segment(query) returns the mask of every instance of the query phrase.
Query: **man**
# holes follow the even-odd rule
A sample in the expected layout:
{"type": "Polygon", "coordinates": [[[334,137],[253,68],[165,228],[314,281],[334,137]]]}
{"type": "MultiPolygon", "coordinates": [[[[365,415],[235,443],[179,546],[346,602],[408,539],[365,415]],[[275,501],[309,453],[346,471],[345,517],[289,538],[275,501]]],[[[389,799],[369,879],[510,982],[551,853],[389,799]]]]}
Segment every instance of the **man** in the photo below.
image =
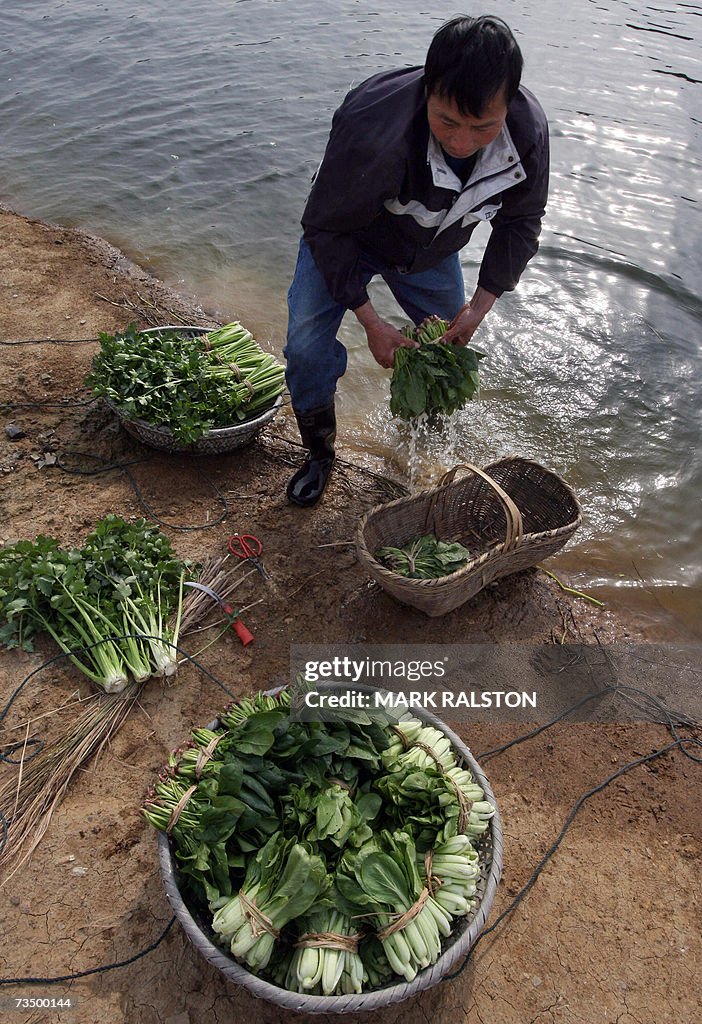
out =
{"type": "Polygon", "coordinates": [[[287,487],[289,501],[310,507],[319,500],[332,467],[336,426],[334,400],[337,380],[346,370],[346,351],[335,335],[346,310],[351,310],[364,328],[371,353],[381,366],[391,368],[398,347],[416,344],[378,316],[365,290],[372,277],[381,274],[400,305],[415,324],[434,313],[452,322],[445,340],[465,345],[502,292],[514,289],[529,259],[536,253],[548,186],[548,127],[543,111],[531,93],[520,87],[522,56],[510,29],[498,18],[456,17],[440,28],[429,47],[424,68],[400,69],[377,74],[349,92],[333,119],[329,141],[303,213],[303,237],[288,298],[287,381],[307,458],[287,487]],[[467,304],[458,255],[478,223],[489,220],[492,230],[485,250],[474,295],[467,304]]]}

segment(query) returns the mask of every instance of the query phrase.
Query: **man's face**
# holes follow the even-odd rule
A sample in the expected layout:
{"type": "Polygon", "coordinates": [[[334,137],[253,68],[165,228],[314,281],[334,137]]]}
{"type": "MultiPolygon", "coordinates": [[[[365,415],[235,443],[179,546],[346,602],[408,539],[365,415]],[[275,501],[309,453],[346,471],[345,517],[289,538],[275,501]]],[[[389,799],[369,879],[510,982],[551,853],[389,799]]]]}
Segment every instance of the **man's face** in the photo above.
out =
{"type": "Polygon", "coordinates": [[[504,91],[500,91],[488,101],[480,117],[462,114],[453,100],[436,94],[429,95],[427,99],[427,112],[430,129],[436,140],[448,155],[459,159],[469,157],[494,140],[504,125],[507,113],[507,106],[504,91]]]}

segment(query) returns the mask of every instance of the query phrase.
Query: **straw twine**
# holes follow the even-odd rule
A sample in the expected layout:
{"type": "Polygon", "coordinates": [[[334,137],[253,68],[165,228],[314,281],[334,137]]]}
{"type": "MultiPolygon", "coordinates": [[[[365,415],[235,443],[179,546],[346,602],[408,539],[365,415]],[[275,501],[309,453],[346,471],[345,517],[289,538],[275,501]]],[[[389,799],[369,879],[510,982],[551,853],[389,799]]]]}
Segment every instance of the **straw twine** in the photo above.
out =
{"type": "Polygon", "coordinates": [[[274,926],[270,918],[266,916],[256,904],[254,897],[249,898],[242,890],[238,895],[246,918],[249,922],[253,937],[257,938],[267,932],[275,938],[279,938],[281,931],[274,926]]]}
{"type": "Polygon", "coordinates": [[[432,875],[433,857],[433,852],[430,848],[425,854],[424,864],[425,864],[426,885],[432,898],[435,893],[441,886],[443,884],[440,878],[432,875]]]}
{"type": "Polygon", "coordinates": [[[363,934],[359,932],[347,935],[330,932],[321,932],[317,933],[306,933],[294,944],[296,948],[318,948],[333,949],[345,952],[356,953],[363,934]]]}
{"type": "Polygon", "coordinates": [[[177,823],[182,813],[193,794],[196,790],[197,786],[193,785],[185,792],[176,805],[172,809],[168,824],[165,832],[169,835],[177,823]]]}
{"type": "Polygon", "coordinates": [[[434,762],[438,770],[454,788],[459,805],[458,830],[464,834],[469,824],[473,802],[467,798],[458,784],[451,776],[446,775],[444,767],[434,750],[428,745],[420,741],[412,744],[398,727],[391,726],[392,731],[398,735],[405,751],[413,746],[423,750],[434,762]]]}
{"type": "Polygon", "coordinates": [[[378,939],[382,941],[404,928],[422,912],[430,895],[429,889],[424,887],[414,904],[404,912],[396,916],[396,920],[377,932],[378,939]]]}
{"type": "Polygon", "coordinates": [[[200,781],[201,774],[204,768],[212,758],[216,748],[219,743],[224,736],[223,733],[216,736],[204,747],[200,751],[195,766],[195,778],[200,781]]]}

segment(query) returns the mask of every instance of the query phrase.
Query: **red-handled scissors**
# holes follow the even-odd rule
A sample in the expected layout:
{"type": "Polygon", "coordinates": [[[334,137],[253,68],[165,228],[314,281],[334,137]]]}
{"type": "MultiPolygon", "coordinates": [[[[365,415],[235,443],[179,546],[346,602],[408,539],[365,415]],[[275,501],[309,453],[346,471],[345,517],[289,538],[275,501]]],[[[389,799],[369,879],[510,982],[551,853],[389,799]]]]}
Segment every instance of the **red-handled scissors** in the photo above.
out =
{"type": "Polygon", "coordinates": [[[243,560],[248,560],[252,562],[264,580],[270,579],[269,575],[265,569],[259,557],[262,551],[262,543],[255,535],[247,535],[235,534],[229,538],[228,547],[230,553],[243,560]]]}

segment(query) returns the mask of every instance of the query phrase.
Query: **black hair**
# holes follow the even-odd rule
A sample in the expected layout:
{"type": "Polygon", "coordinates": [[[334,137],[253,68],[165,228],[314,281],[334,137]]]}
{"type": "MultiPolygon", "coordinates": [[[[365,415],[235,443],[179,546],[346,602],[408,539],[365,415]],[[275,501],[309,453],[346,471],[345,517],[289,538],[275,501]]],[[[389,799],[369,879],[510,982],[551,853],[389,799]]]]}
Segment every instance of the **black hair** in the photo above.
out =
{"type": "Polygon", "coordinates": [[[445,23],[434,35],[427,54],[424,69],[427,95],[435,94],[454,101],[462,114],[481,117],[487,104],[504,86],[508,105],[516,94],[520,84],[523,62],[521,51],[509,27],[499,18],[485,15],[478,17],[458,16],[445,23]]]}

